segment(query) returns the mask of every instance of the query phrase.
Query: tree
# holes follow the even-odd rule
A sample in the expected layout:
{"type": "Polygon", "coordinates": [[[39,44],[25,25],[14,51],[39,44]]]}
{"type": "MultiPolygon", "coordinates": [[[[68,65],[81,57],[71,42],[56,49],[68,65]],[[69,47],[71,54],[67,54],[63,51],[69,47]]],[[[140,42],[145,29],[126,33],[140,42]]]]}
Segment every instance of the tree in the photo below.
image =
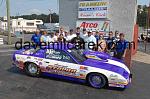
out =
{"type": "Polygon", "coordinates": [[[143,5],[138,5],[137,14],[137,24],[141,27],[142,27],[146,28],[147,26],[147,21],[148,11],[148,7],[146,5],[142,6],[143,5]]]}

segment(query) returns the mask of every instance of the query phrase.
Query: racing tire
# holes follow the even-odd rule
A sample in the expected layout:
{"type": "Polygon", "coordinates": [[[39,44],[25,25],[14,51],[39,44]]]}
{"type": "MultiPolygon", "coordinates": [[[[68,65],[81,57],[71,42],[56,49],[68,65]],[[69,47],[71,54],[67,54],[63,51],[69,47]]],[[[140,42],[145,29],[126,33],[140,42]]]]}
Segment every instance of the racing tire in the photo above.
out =
{"type": "Polygon", "coordinates": [[[41,72],[40,69],[36,64],[32,63],[28,63],[27,65],[26,63],[25,69],[25,73],[26,71],[27,75],[34,77],[39,77],[41,72]]]}
{"type": "Polygon", "coordinates": [[[92,73],[88,75],[87,80],[89,85],[95,88],[100,89],[106,86],[107,84],[107,80],[105,76],[101,74],[97,73],[92,73]]]}

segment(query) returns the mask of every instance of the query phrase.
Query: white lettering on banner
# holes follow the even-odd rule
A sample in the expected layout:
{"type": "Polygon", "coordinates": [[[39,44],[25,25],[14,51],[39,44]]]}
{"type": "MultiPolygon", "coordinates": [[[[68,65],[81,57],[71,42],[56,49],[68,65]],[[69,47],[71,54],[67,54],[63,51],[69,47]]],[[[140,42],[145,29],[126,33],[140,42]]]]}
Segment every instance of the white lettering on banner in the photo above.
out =
{"type": "Polygon", "coordinates": [[[86,28],[88,30],[98,31],[107,32],[109,31],[109,21],[84,21],[78,20],[77,23],[77,27],[84,28],[86,28]]]}

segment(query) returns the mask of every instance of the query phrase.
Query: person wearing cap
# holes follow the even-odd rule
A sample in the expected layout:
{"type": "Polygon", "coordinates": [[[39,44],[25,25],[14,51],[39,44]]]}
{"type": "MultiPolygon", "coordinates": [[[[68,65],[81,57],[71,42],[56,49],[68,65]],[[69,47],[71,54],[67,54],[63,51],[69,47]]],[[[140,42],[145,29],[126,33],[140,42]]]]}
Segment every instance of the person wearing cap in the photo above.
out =
{"type": "Polygon", "coordinates": [[[87,32],[85,28],[84,27],[82,34],[80,35],[82,39],[83,37],[83,39],[87,36],[87,32]]]}
{"type": "Polygon", "coordinates": [[[80,37],[80,33],[78,32],[76,32],[76,37],[74,37],[71,41],[71,43],[75,45],[76,47],[74,48],[79,49],[83,49],[84,48],[83,44],[84,46],[84,39],[80,37]]]}
{"type": "Polygon", "coordinates": [[[125,57],[126,53],[126,51],[128,47],[129,42],[125,40],[125,36],[124,33],[120,33],[119,38],[120,38],[118,42],[116,44],[116,52],[117,52],[115,56],[115,57],[119,59],[123,59],[125,57]]]}
{"type": "Polygon", "coordinates": [[[92,31],[89,31],[87,36],[84,38],[85,44],[85,50],[93,50],[95,47],[97,43],[96,39],[93,35],[92,31]]]}

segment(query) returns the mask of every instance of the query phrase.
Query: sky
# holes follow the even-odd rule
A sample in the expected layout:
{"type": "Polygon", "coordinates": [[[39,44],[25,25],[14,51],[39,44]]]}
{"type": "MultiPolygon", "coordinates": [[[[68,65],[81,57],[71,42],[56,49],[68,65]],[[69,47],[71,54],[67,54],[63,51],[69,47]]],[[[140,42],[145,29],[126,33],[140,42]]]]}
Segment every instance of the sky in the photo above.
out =
{"type": "MultiPolygon", "coordinates": [[[[58,3],[57,1],[59,0],[10,0],[10,9],[11,15],[19,15],[32,14],[34,12],[35,14],[39,14],[43,13],[46,14],[50,13],[49,10],[49,9],[53,10],[51,11],[54,12],[58,13],[59,8],[58,7],[58,3]]],[[[2,5],[1,2],[2,0],[0,0],[0,16],[2,16],[6,15],[6,9],[5,0],[3,0],[3,1],[2,5]]]]}
{"type": "Polygon", "coordinates": [[[138,4],[143,5],[149,5],[150,1],[150,0],[138,0],[138,4]]]}
{"type": "MultiPolygon", "coordinates": [[[[33,13],[37,14],[41,14],[42,13],[46,14],[50,13],[48,9],[52,9],[52,12],[54,12],[58,13],[60,11],[58,11],[59,9],[58,4],[58,0],[10,0],[10,3],[11,15],[15,16],[18,15],[33,14],[33,13]]],[[[6,16],[6,11],[5,0],[0,0],[0,16],[6,16]]],[[[142,4],[143,5],[147,4],[148,5],[149,0],[138,0],[138,4],[142,4]]]]}

